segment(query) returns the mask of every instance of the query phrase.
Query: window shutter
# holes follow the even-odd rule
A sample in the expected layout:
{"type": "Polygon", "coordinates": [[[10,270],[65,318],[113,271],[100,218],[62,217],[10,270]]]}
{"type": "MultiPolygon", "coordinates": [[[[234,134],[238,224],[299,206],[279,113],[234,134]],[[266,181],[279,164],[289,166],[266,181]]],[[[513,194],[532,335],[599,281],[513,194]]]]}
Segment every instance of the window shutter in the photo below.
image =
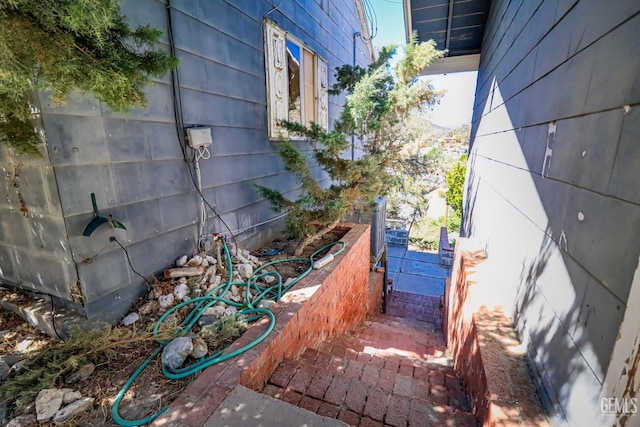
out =
{"type": "Polygon", "coordinates": [[[267,79],[268,115],[269,124],[268,125],[269,139],[276,139],[281,135],[287,138],[287,131],[278,124],[279,120],[287,120],[288,104],[288,74],[286,58],[286,40],[284,31],[267,21],[265,21],[265,59],[267,79]]]}
{"type": "Polygon", "coordinates": [[[317,56],[316,88],[317,110],[317,124],[326,130],[328,130],[328,126],[329,122],[328,117],[328,67],[327,62],[317,56]]]}

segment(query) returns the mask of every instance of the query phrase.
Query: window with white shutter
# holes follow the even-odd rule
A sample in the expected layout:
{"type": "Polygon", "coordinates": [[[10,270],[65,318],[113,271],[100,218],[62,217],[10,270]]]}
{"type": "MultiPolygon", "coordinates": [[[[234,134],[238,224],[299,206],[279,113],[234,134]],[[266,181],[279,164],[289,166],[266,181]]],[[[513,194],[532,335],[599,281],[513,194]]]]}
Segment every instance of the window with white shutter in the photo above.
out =
{"type": "Polygon", "coordinates": [[[309,126],[313,121],[328,130],[328,67],[326,61],[320,58],[306,46],[279,28],[271,22],[265,20],[265,58],[267,81],[269,138],[276,139],[280,136],[287,137],[287,132],[278,124],[282,119],[303,124],[309,126]]]}

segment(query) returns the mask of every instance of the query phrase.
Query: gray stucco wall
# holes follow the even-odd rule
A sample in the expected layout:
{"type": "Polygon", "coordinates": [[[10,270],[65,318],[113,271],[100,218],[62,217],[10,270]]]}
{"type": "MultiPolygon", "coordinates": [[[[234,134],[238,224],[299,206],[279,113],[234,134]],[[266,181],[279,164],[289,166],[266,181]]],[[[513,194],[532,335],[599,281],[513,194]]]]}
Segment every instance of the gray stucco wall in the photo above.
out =
{"type": "MultiPolygon", "coordinates": [[[[126,247],[135,269],[146,276],[159,272],[185,253],[194,253],[198,243],[199,197],[190,178],[177,137],[170,75],[147,88],[148,107],[123,116],[87,96],[73,95],[65,107],[52,107],[45,94],[40,96],[42,119],[47,142],[47,156],[43,159],[22,161],[20,184],[31,214],[25,217],[18,211],[10,178],[12,165],[21,160],[4,153],[0,159],[7,196],[0,201],[2,240],[0,244],[1,280],[60,296],[63,302],[70,300],[70,284],[80,283],[86,316],[115,320],[124,313],[145,288],[144,282],[129,269],[124,251],[108,238],[113,235],[126,247]],[[92,217],[90,195],[94,191],[102,215],[110,214],[127,226],[126,232],[103,226],[90,237],[81,236],[83,228],[92,217]]],[[[278,145],[267,139],[267,109],[262,20],[265,15],[328,61],[330,71],[329,84],[334,83],[333,68],[352,61],[352,34],[361,29],[354,0],[285,1],[274,10],[270,1],[171,1],[174,45],[180,62],[178,69],[185,127],[197,125],[211,127],[214,142],[211,159],[200,161],[203,193],[240,241],[253,245],[277,236],[283,221],[252,227],[277,216],[266,201],[259,199],[252,186],[253,182],[280,189],[285,195],[295,196],[297,183],[285,170],[277,153],[278,145]]],[[[123,11],[134,25],[148,23],[165,31],[161,44],[168,50],[166,2],[155,0],[131,0],[123,2],[123,11]]],[[[211,211],[205,233],[228,232],[211,211]]],[[[329,97],[330,125],[339,114],[344,99],[329,97]]],[[[370,63],[366,46],[359,39],[357,57],[360,64],[370,63]]],[[[319,168],[315,169],[316,176],[323,177],[319,168]]]]}
{"type": "Polygon", "coordinates": [[[554,419],[557,424],[592,425],[600,411],[598,396],[609,362],[640,253],[640,145],[640,44],[640,3],[630,0],[617,2],[552,0],[520,1],[496,0],[492,5],[484,40],[475,103],[465,205],[465,232],[486,247],[495,290],[494,301],[507,307],[512,312],[535,369],[557,411],[554,419]]]}

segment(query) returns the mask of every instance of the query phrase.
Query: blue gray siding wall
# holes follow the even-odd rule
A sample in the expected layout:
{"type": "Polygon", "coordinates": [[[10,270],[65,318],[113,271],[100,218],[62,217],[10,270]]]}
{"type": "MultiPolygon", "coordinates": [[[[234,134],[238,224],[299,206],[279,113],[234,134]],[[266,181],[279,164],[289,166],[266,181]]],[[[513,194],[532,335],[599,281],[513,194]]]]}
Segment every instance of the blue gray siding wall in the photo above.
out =
{"type": "MultiPolygon", "coordinates": [[[[41,94],[42,120],[47,142],[47,157],[22,166],[20,180],[27,207],[35,213],[26,217],[20,214],[10,178],[12,166],[21,160],[4,153],[0,163],[7,178],[3,181],[8,195],[2,202],[2,238],[0,254],[2,280],[56,295],[70,302],[70,284],[79,283],[86,316],[115,320],[145,288],[142,280],[129,268],[125,252],[108,238],[114,236],[126,248],[135,269],[146,277],[159,272],[185,253],[194,253],[198,244],[199,197],[190,176],[177,137],[171,79],[168,75],[147,89],[148,107],[125,114],[116,113],[91,98],[74,94],[63,107],[52,106],[46,96],[41,94]],[[110,214],[128,227],[125,231],[103,226],[90,237],[81,236],[84,226],[92,217],[90,195],[95,192],[101,214],[110,214]],[[53,266],[44,270],[37,267],[51,259],[53,266]]],[[[276,236],[282,228],[282,221],[264,223],[277,216],[253,190],[253,182],[280,189],[285,195],[295,196],[298,182],[284,171],[277,144],[267,139],[267,109],[262,20],[266,16],[328,61],[330,70],[352,60],[352,33],[361,30],[354,0],[279,1],[275,10],[270,1],[184,1],[171,1],[173,41],[180,64],[178,69],[184,126],[210,126],[214,140],[210,159],[200,161],[203,193],[239,240],[252,245],[276,236]]],[[[148,23],[165,31],[161,45],[169,50],[167,10],[166,0],[128,0],[121,7],[133,25],[148,23]]],[[[229,232],[210,210],[205,233],[229,232]]],[[[330,123],[338,117],[344,99],[329,97],[330,123]]],[[[367,48],[359,39],[357,59],[362,64],[370,63],[367,48]]],[[[322,178],[322,173],[316,166],[315,174],[322,178]]],[[[330,71],[329,84],[335,81],[330,71]]]]}
{"type": "Polygon", "coordinates": [[[525,1],[495,0],[492,5],[483,46],[475,103],[465,205],[465,232],[486,247],[496,289],[495,301],[511,309],[534,366],[557,410],[555,421],[559,424],[592,425],[600,411],[598,395],[607,370],[640,253],[640,147],[637,142],[640,137],[640,46],[640,3],[631,0],[614,2],[563,0],[525,1]]]}

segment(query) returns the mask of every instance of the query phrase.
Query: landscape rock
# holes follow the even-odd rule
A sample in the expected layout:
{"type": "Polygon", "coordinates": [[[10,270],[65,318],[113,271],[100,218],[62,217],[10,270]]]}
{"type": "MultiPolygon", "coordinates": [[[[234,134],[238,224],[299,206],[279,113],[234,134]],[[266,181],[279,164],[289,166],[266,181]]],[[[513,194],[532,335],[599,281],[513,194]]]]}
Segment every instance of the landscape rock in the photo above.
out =
{"type": "Polygon", "coordinates": [[[235,285],[231,285],[230,288],[231,294],[236,296],[239,295],[240,295],[240,289],[239,287],[235,285]]]}
{"type": "Polygon", "coordinates": [[[238,311],[236,307],[230,306],[225,309],[225,317],[235,315],[237,312],[238,311]]]}
{"type": "Polygon", "coordinates": [[[268,275],[261,278],[263,279],[265,283],[270,284],[275,282],[276,281],[276,277],[272,275],[268,275]]]}
{"type": "Polygon", "coordinates": [[[82,398],[82,394],[78,391],[70,391],[66,393],[65,393],[63,397],[63,403],[65,404],[69,404],[78,400],[82,398]]]}
{"type": "Polygon", "coordinates": [[[205,258],[204,257],[200,265],[200,266],[204,267],[208,267],[209,265],[209,263],[207,259],[205,258]]]}
{"type": "Polygon", "coordinates": [[[203,258],[199,255],[195,255],[195,256],[188,260],[186,265],[192,267],[196,267],[201,265],[203,260],[203,258]]]}
{"type": "Polygon", "coordinates": [[[36,414],[25,414],[12,419],[7,425],[7,427],[30,427],[37,424],[36,414]]]}
{"type": "Polygon", "coordinates": [[[19,352],[26,352],[31,345],[36,341],[32,338],[28,338],[21,341],[21,342],[17,344],[16,349],[19,352]]]}
{"type": "Polygon", "coordinates": [[[188,279],[187,281],[186,277],[181,277],[178,279],[178,283],[183,284],[188,284],[188,279]]]}
{"type": "MultiPolygon", "coordinates": [[[[198,320],[198,325],[202,327],[205,326],[215,323],[219,318],[217,316],[213,315],[207,315],[203,314],[198,320]]],[[[223,313],[224,315],[224,311],[223,309],[223,313]]]]}
{"type": "Polygon", "coordinates": [[[177,300],[181,301],[185,299],[189,292],[189,287],[185,284],[183,283],[179,283],[181,284],[176,285],[173,291],[173,294],[177,300]]]}
{"type": "Polygon", "coordinates": [[[218,319],[224,317],[226,307],[224,307],[216,305],[216,306],[211,307],[207,308],[203,314],[203,315],[207,315],[214,316],[218,319]]]}
{"type": "Polygon", "coordinates": [[[187,255],[185,255],[176,260],[176,263],[175,263],[177,267],[182,267],[186,264],[188,259],[187,255]]]}
{"type": "Polygon", "coordinates": [[[210,265],[214,265],[217,264],[217,260],[213,256],[207,255],[205,258],[210,265]]]}
{"type": "Polygon", "coordinates": [[[55,413],[53,417],[53,421],[57,423],[62,422],[86,410],[92,406],[94,401],[94,398],[85,397],[75,401],[55,413]]]}
{"type": "Polygon", "coordinates": [[[208,348],[206,343],[200,336],[194,336],[192,340],[193,349],[190,356],[196,359],[199,359],[206,356],[208,352],[208,348]]]}
{"type": "Polygon", "coordinates": [[[92,363],[88,363],[83,365],[80,369],[67,376],[65,380],[65,384],[73,384],[81,382],[86,380],[92,375],[95,370],[95,365],[92,363]]]}
{"type": "Polygon", "coordinates": [[[230,300],[235,302],[240,303],[244,300],[242,296],[240,295],[232,295],[231,297],[230,295],[230,300]]]}
{"type": "Polygon", "coordinates": [[[260,308],[271,309],[276,303],[275,301],[271,300],[262,300],[258,303],[257,307],[260,308]]]}
{"type": "Polygon", "coordinates": [[[137,312],[132,312],[125,317],[123,318],[122,323],[124,326],[128,326],[134,323],[141,318],[137,312]]]}
{"type": "Polygon", "coordinates": [[[173,369],[177,369],[182,366],[185,360],[191,353],[193,349],[192,339],[188,337],[178,337],[171,341],[163,350],[161,358],[163,365],[173,369]]]}
{"type": "Polygon", "coordinates": [[[218,275],[214,275],[216,276],[212,276],[209,281],[210,284],[216,286],[220,284],[222,280],[222,276],[218,275]]]}
{"type": "Polygon", "coordinates": [[[238,266],[237,269],[238,272],[243,279],[249,279],[253,274],[253,267],[251,264],[247,263],[243,263],[238,266]]]}
{"type": "Polygon", "coordinates": [[[42,389],[38,394],[35,401],[36,411],[36,417],[37,421],[47,421],[53,417],[62,405],[65,393],[74,390],[68,389],[42,389]]]}
{"type": "Polygon", "coordinates": [[[163,295],[159,297],[158,298],[158,302],[160,306],[161,307],[165,309],[170,307],[173,305],[174,301],[174,296],[173,294],[169,294],[167,295],[163,295]]]}

